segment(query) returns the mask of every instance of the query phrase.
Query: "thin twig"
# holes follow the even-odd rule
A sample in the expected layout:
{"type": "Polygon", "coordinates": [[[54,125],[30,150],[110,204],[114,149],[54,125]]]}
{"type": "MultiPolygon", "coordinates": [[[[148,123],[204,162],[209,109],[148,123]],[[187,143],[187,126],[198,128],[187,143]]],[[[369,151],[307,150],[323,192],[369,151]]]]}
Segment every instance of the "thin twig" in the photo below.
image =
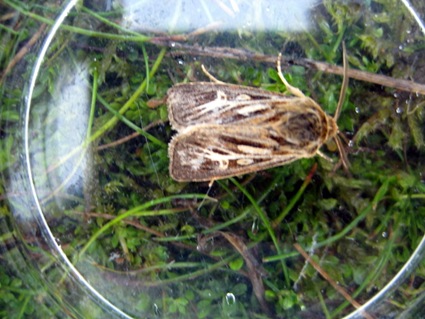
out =
{"type": "Polygon", "coordinates": [[[38,41],[47,26],[46,24],[42,24],[39,28],[38,30],[31,38],[19,51],[9,63],[2,74],[0,79],[0,83],[3,83],[4,80],[7,75],[14,67],[30,50],[33,45],[38,41]]]}
{"type": "MultiPolygon", "coordinates": [[[[144,231],[149,234],[153,235],[159,238],[165,238],[166,235],[156,230],[146,226],[142,224],[136,219],[123,219],[122,223],[133,226],[137,229],[144,231]]],[[[108,220],[112,220],[116,218],[116,215],[104,213],[88,212],[72,211],[72,213],[84,216],[84,217],[97,218],[102,218],[108,220]]],[[[172,241],[171,244],[178,247],[190,250],[191,251],[196,251],[195,247],[180,242],[176,242],[172,241]]],[[[152,239],[155,240],[155,238],[152,239]]]]}
{"type": "MultiPolygon", "coordinates": [[[[304,250],[298,243],[295,243],[294,246],[297,251],[314,267],[317,272],[319,272],[322,277],[324,277],[327,282],[333,286],[335,290],[336,290],[348,301],[353,305],[356,309],[361,307],[361,305],[345,291],[345,289],[340,286],[321,268],[304,250]]],[[[369,319],[373,319],[374,317],[366,312],[362,312],[362,314],[365,318],[369,319]]]]}
{"type": "MultiPolygon", "coordinates": [[[[224,47],[204,47],[197,45],[190,45],[173,42],[172,45],[167,41],[160,41],[156,40],[151,41],[160,45],[171,46],[175,50],[171,54],[181,55],[181,54],[201,56],[207,56],[215,58],[220,58],[235,59],[243,61],[252,61],[263,62],[272,64],[276,63],[276,55],[266,55],[253,52],[247,50],[224,47]]],[[[408,80],[398,79],[391,77],[354,69],[348,69],[347,74],[349,78],[392,88],[403,91],[425,95],[425,85],[408,80]]],[[[323,62],[319,62],[304,58],[296,58],[283,57],[282,62],[287,65],[298,65],[324,72],[344,76],[344,67],[333,65],[323,62]]]]}
{"type": "MultiPolygon", "coordinates": [[[[101,145],[96,148],[97,151],[103,150],[107,148],[114,147],[118,145],[122,144],[128,141],[141,135],[139,132],[135,132],[131,134],[113,142],[106,144],[101,145]]],[[[147,125],[147,126],[143,128],[144,131],[148,131],[151,128],[158,125],[163,123],[163,121],[161,120],[157,120],[147,125]]]]}
{"type": "Polygon", "coordinates": [[[263,281],[261,276],[265,275],[265,271],[249,249],[244,242],[243,239],[236,235],[229,232],[220,231],[219,233],[225,238],[242,257],[244,259],[246,266],[248,270],[249,278],[253,287],[253,291],[262,309],[266,314],[270,316],[271,312],[268,304],[265,298],[265,290],[263,281]]]}

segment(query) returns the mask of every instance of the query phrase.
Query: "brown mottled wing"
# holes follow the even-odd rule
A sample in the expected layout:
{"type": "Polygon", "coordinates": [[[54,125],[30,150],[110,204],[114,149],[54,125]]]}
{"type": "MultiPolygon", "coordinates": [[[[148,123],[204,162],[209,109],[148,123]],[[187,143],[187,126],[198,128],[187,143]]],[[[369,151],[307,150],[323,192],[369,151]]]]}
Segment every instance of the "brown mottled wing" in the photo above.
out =
{"type": "Polygon", "coordinates": [[[298,159],[313,156],[318,147],[314,147],[313,151],[307,152],[306,148],[287,140],[269,127],[245,127],[214,125],[197,125],[189,128],[176,135],[169,144],[170,174],[176,181],[209,181],[248,173],[286,164],[298,159]]]}
{"type": "Polygon", "coordinates": [[[167,100],[169,119],[173,128],[178,131],[190,126],[202,124],[209,124],[232,125],[255,121],[260,121],[265,122],[270,116],[271,102],[290,103],[294,98],[260,89],[250,87],[227,84],[223,84],[204,82],[198,82],[186,84],[178,84],[169,89],[167,96],[167,100]]]}

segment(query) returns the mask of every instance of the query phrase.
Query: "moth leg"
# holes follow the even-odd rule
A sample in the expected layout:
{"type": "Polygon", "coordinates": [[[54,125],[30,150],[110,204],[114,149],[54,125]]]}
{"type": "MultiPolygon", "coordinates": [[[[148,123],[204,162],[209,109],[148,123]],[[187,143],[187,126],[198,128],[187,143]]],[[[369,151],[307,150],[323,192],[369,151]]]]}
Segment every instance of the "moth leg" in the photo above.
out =
{"type": "Polygon", "coordinates": [[[332,163],[334,162],[333,159],[332,159],[328,156],[323,153],[319,150],[317,151],[317,155],[318,155],[328,161],[332,163]]]}
{"type": "Polygon", "coordinates": [[[216,180],[217,179],[213,179],[209,182],[208,186],[209,188],[208,193],[211,188],[213,184],[216,180]]]}
{"type": "Polygon", "coordinates": [[[302,98],[306,98],[306,97],[302,91],[295,87],[289,84],[285,78],[282,73],[281,66],[281,53],[279,53],[277,61],[277,69],[278,75],[281,80],[284,84],[287,90],[292,94],[298,97],[302,98]]]}
{"type": "MultiPolygon", "coordinates": [[[[347,154],[344,148],[344,146],[340,138],[337,134],[334,138],[336,144],[340,155],[340,159],[333,169],[333,171],[335,170],[342,164],[343,167],[345,172],[349,173],[350,163],[348,159],[347,154]]],[[[335,161],[323,153],[319,150],[316,153],[316,154],[328,161],[332,163],[335,161]]]]}
{"type": "Polygon", "coordinates": [[[212,81],[219,84],[226,84],[226,83],[217,79],[207,71],[203,64],[202,63],[201,68],[202,70],[207,77],[212,81]]]}
{"type": "Polygon", "coordinates": [[[336,135],[334,138],[340,154],[341,162],[344,168],[344,170],[348,172],[350,167],[350,163],[348,159],[347,154],[345,150],[344,146],[339,135],[336,135]]]}
{"type": "Polygon", "coordinates": [[[216,179],[212,179],[209,183],[208,185],[208,189],[206,193],[204,198],[202,200],[197,209],[199,212],[201,208],[209,195],[210,191],[211,191],[212,187],[213,184],[216,179]]]}

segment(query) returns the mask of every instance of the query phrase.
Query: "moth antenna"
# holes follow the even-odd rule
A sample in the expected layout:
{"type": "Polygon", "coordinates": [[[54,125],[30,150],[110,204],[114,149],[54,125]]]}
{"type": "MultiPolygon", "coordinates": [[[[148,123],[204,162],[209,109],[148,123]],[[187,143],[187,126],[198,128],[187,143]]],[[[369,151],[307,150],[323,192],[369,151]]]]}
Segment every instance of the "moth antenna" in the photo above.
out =
{"type": "Polygon", "coordinates": [[[343,80],[338,103],[334,116],[335,123],[337,121],[340,115],[342,107],[346,92],[349,80],[348,71],[348,67],[346,51],[345,43],[343,42],[342,41],[343,55],[343,80]]]}
{"type": "Polygon", "coordinates": [[[279,53],[277,61],[277,69],[278,75],[280,79],[283,83],[288,91],[292,94],[298,97],[302,98],[306,98],[306,97],[302,91],[295,87],[289,84],[285,78],[282,73],[281,66],[281,53],[279,53]]]}
{"type": "Polygon", "coordinates": [[[217,79],[207,71],[203,64],[202,63],[201,68],[202,70],[207,77],[212,81],[219,84],[226,84],[226,83],[221,81],[217,79]]]}

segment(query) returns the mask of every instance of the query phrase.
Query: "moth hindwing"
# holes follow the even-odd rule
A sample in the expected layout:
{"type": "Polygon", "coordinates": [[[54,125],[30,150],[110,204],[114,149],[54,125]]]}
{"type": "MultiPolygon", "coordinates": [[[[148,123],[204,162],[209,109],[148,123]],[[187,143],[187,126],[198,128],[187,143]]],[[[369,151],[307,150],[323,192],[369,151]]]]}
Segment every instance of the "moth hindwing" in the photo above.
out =
{"type": "Polygon", "coordinates": [[[326,114],[316,102],[288,83],[283,76],[278,65],[279,75],[292,96],[285,95],[251,87],[221,83],[200,82],[187,84],[178,84],[169,89],[167,96],[167,102],[169,118],[172,128],[178,132],[169,143],[170,176],[177,181],[210,181],[253,172],[289,163],[302,158],[306,158],[321,154],[319,149],[329,139],[337,136],[338,128],[335,119],[326,114]]]}

